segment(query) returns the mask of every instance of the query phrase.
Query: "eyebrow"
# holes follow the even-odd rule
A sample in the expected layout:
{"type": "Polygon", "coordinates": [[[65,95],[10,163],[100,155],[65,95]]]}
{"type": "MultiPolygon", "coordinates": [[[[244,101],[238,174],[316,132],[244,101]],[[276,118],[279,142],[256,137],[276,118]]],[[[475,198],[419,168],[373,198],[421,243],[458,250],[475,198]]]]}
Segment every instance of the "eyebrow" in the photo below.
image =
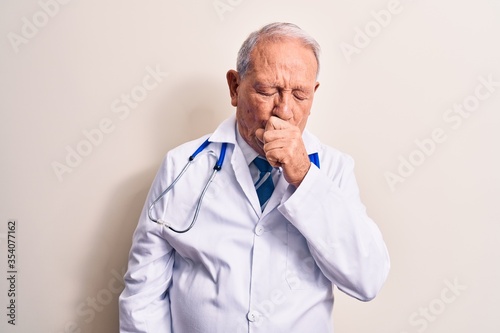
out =
{"type": "MultiPolygon", "coordinates": [[[[276,88],[274,89],[282,88],[278,85],[273,83],[266,83],[259,81],[257,81],[257,82],[253,84],[253,87],[256,89],[276,88]]],[[[293,91],[300,91],[309,93],[314,89],[310,89],[304,86],[297,86],[290,89],[293,91]]]]}

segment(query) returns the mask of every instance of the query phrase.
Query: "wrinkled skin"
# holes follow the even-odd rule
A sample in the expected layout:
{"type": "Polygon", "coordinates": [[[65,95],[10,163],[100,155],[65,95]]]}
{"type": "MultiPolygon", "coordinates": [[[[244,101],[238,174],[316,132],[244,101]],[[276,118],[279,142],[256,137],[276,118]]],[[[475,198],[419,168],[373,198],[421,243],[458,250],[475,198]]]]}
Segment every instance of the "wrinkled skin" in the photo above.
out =
{"type": "Polygon", "coordinates": [[[235,70],[230,70],[226,75],[231,97],[231,104],[236,107],[236,118],[239,131],[244,140],[260,155],[265,156],[273,167],[282,167],[285,178],[290,184],[298,187],[307,173],[311,165],[302,139],[302,133],[306,125],[312,105],[314,94],[320,84],[316,80],[318,66],[313,51],[303,45],[300,41],[293,39],[283,39],[276,41],[260,41],[251,53],[251,63],[243,78],[235,70]]]}

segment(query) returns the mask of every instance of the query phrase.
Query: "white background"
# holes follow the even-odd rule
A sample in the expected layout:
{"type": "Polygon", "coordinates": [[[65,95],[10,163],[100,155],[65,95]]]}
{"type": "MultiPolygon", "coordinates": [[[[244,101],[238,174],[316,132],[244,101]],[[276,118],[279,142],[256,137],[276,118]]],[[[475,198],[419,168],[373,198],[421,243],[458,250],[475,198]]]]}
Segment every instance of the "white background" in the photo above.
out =
{"type": "Polygon", "coordinates": [[[480,77],[500,83],[500,2],[492,0],[462,1],[402,0],[391,5],[389,1],[304,1],[222,0],[226,10],[217,12],[213,0],[90,1],[75,0],[43,10],[41,3],[56,3],[48,0],[1,1],[0,7],[0,180],[0,332],[118,332],[117,298],[133,232],[149,186],[164,154],[172,147],[210,132],[232,113],[224,74],[235,66],[236,52],[250,31],[275,20],[294,22],[314,36],[323,47],[320,83],[308,128],[326,143],[352,155],[356,161],[356,174],[367,211],[381,229],[391,254],[392,270],[385,286],[374,302],[362,303],[337,292],[334,316],[336,333],[499,332],[500,325],[498,300],[500,296],[499,238],[500,159],[498,155],[500,85],[482,89],[480,77]],[[17,218],[17,326],[7,325],[7,221],[17,218]],[[134,93],[142,99],[129,114],[114,113],[122,95],[134,93]],[[151,91],[140,88],[149,68],[166,74],[151,91]],[[443,119],[452,107],[467,102],[474,111],[452,121],[443,119]],[[113,128],[90,143],[83,132],[95,133],[102,120],[113,128]],[[436,128],[447,139],[433,146],[427,142],[436,128]],[[68,148],[87,154],[68,166],[68,148]],[[390,6],[394,13],[380,25],[374,17],[390,6]],[[403,174],[391,187],[385,176],[403,174]],[[427,143],[427,154],[420,152],[415,140],[427,143]],[[342,48],[357,48],[357,53],[343,53],[342,48]],[[400,166],[402,158],[417,166],[400,166]],[[478,88],[484,100],[473,97],[478,88]],[[67,166],[57,172],[53,165],[67,166]],[[366,28],[371,36],[361,36],[366,28]]]}

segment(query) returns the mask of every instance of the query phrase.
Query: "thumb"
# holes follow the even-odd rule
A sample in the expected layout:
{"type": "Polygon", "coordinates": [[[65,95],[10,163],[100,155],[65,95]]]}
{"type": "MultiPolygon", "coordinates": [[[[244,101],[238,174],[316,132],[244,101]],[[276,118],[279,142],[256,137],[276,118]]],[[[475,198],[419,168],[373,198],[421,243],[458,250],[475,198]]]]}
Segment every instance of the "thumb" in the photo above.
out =
{"type": "Polygon", "coordinates": [[[263,144],[264,144],[264,138],[263,138],[265,130],[261,128],[260,128],[256,130],[255,133],[256,138],[263,144]]]}

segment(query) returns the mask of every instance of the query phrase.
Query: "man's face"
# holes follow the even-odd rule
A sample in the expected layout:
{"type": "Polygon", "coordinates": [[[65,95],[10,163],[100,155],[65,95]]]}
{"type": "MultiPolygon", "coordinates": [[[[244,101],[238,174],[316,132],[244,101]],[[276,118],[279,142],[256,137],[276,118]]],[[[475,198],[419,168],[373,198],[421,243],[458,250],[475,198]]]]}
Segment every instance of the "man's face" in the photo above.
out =
{"type": "Polygon", "coordinates": [[[264,156],[263,144],[255,135],[256,130],[260,128],[264,129],[270,117],[275,116],[299,128],[302,133],[305,128],[312,104],[315,91],[320,84],[316,82],[317,64],[313,51],[305,46],[299,41],[291,39],[285,39],[280,41],[270,42],[264,41],[258,43],[251,54],[251,65],[242,80],[236,71],[229,71],[227,75],[228,83],[230,88],[232,105],[236,107],[236,117],[239,131],[244,140],[260,155],[264,156]]]}

